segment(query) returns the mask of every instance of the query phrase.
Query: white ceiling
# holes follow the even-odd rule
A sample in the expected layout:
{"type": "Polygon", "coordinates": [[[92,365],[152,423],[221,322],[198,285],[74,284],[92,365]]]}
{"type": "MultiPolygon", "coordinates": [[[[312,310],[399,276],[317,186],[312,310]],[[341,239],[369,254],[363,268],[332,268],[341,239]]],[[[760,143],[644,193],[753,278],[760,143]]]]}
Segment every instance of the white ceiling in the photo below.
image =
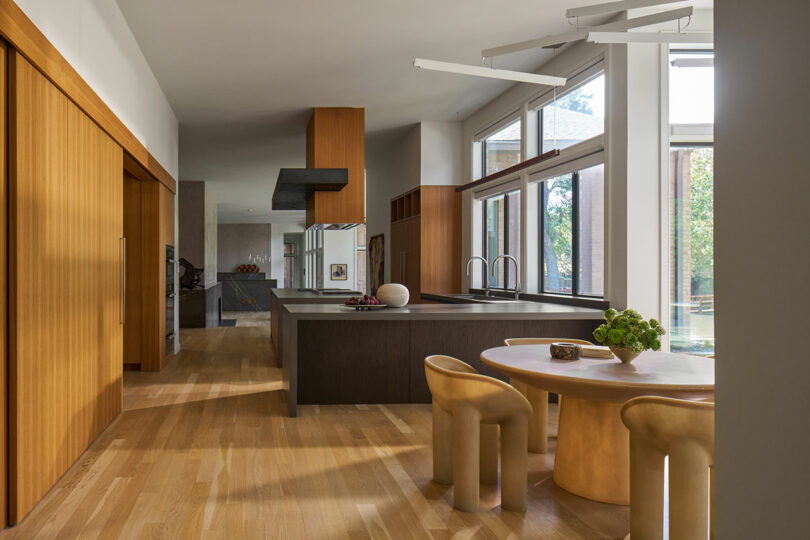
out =
{"type": "MultiPolygon", "coordinates": [[[[378,0],[310,0],[288,1],[246,0],[116,0],[180,122],[180,180],[206,181],[219,204],[221,221],[290,221],[300,214],[269,212],[271,197],[279,167],[304,167],[304,132],[310,109],[315,106],[365,106],[367,136],[424,120],[460,120],[508,88],[511,83],[414,69],[413,57],[480,64],[480,49],[568,30],[564,9],[593,3],[589,0],[412,0],[405,2],[378,0]]],[[[544,49],[496,59],[496,67],[533,71],[553,53],[544,49]]]]}

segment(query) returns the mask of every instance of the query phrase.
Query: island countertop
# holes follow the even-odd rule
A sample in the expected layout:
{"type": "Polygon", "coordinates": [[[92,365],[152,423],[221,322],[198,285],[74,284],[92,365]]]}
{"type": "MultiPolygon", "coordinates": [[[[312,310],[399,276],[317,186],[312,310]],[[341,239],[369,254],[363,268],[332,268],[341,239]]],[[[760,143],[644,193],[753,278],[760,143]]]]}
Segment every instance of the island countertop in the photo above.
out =
{"type": "Polygon", "coordinates": [[[336,303],[340,303],[340,299],[348,298],[354,296],[363,296],[356,291],[348,291],[335,294],[320,294],[311,290],[301,290],[297,288],[272,288],[270,293],[285,302],[298,302],[311,301],[320,302],[326,299],[336,299],[336,303]]]}
{"type": "Polygon", "coordinates": [[[298,320],[402,320],[409,321],[432,320],[599,320],[603,318],[603,311],[598,309],[549,303],[538,303],[452,304],[413,304],[400,308],[380,308],[369,310],[356,310],[352,308],[343,307],[338,300],[334,303],[312,304],[286,304],[283,309],[289,317],[298,320]]]}

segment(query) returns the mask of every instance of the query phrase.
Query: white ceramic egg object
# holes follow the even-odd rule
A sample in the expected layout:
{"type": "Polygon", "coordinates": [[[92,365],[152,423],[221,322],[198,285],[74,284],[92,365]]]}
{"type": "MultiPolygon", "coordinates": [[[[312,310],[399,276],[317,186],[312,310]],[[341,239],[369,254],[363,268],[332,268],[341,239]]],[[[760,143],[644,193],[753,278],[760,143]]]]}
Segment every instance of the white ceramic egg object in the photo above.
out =
{"type": "Polygon", "coordinates": [[[382,303],[392,307],[402,307],[408,303],[409,297],[409,291],[404,285],[395,283],[381,285],[377,291],[376,296],[380,301],[382,303]]]}

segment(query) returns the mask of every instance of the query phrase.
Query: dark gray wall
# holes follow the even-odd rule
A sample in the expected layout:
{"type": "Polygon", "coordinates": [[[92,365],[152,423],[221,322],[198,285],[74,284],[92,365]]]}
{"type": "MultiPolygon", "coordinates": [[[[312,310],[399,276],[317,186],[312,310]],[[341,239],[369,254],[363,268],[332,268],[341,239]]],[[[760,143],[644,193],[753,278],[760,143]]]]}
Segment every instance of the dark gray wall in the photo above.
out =
{"type": "Polygon", "coordinates": [[[205,263],[205,182],[180,181],[178,191],[179,253],[179,258],[184,258],[197,267],[204,267],[205,263]]]}
{"type": "Polygon", "coordinates": [[[810,117],[810,72],[807,68],[807,23],[810,19],[810,5],[801,0],[715,0],[716,97],[715,128],[715,221],[716,365],[717,539],[777,538],[807,538],[810,527],[806,513],[810,475],[810,391],[810,363],[804,341],[808,329],[810,298],[810,181],[810,153],[807,147],[807,130],[810,117]]]}
{"type": "MultiPolygon", "coordinates": [[[[217,238],[218,272],[235,272],[239,265],[249,263],[248,258],[249,254],[269,257],[271,252],[271,224],[219,224],[217,238]]],[[[270,261],[265,262],[255,262],[269,277],[270,269],[270,261]]]]}

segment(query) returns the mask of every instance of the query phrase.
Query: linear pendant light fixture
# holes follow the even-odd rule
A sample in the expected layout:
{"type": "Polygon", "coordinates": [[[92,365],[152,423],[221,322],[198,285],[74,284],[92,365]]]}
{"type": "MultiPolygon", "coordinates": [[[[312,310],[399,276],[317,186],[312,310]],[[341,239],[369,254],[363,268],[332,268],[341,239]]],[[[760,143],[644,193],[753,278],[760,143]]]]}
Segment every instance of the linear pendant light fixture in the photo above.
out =
{"type": "Polygon", "coordinates": [[[619,13],[626,10],[657,6],[675,3],[683,0],[621,0],[612,2],[604,3],[576,8],[571,8],[566,11],[566,17],[571,18],[613,14],[619,13]]]}
{"type": "Polygon", "coordinates": [[[482,56],[488,58],[541,47],[548,48],[555,48],[569,42],[587,39],[589,34],[593,32],[620,32],[636,28],[653,25],[689,17],[693,15],[693,7],[689,6],[672,10],[591,27],[573,30],[565,33],[550,36],[482,50],[482,56]]]}
{"type": "Polygon", "coordinates": [[[713,43],[713,33],[690,33],[668,32],[590,32],[587,38],[587,42],[610,44],[651,43],[713,43]]]}
{"type": "Polygon", "coordinates": [[[488,67],[454,63],[416,58],[412,63],[415,67],[429,70],[475,76],[521,82],[551,86],[561,86],[566,84],[567,78],[514,71],[497,69],[488,67]]]}

